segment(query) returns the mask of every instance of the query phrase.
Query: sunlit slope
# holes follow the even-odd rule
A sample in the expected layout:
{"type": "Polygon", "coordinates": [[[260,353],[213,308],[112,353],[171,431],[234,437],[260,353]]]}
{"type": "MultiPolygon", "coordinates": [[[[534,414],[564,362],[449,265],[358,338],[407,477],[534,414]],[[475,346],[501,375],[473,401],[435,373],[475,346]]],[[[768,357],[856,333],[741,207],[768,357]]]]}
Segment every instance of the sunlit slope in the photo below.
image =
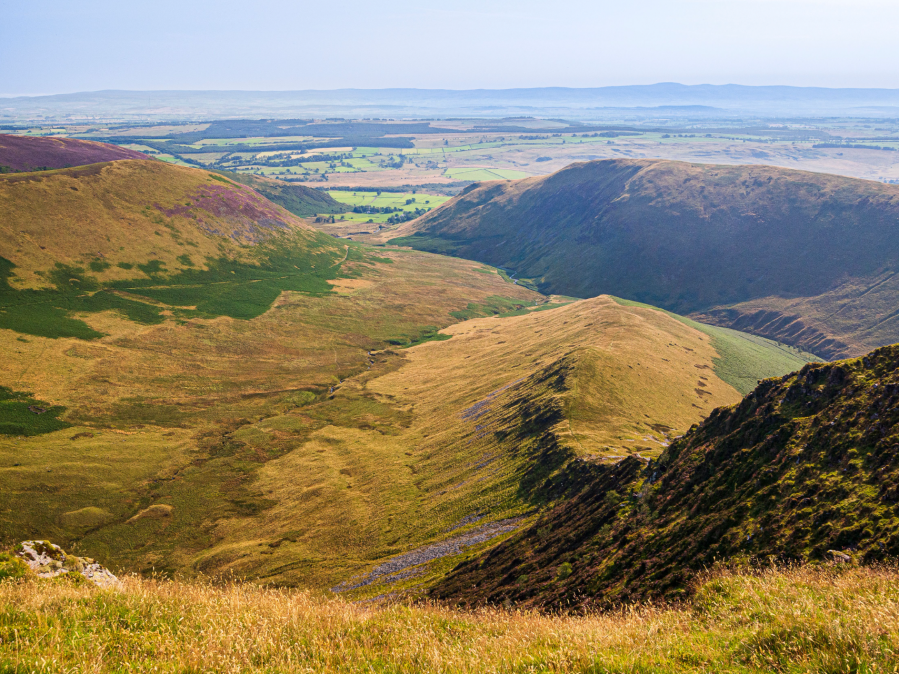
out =
{"type": "MultiPolygon", "coordinates": [[[[294,450],[261,466],[251,489],[270,505],[256,515],[223,518],[214,529],[214,544],[198,556],[198,568],[208,571],[228,569],[274,582],[334,585],[365,572],[380,561],[486,523],[519,515],[553,497],[543,484],[575,457],[655,456],[668,440],[702,419],[714,406],[739,401],[740,394],[713,374],[714,349],[705,335],[657,311],[620,306],[607,297],[508,318],[478,318],[446,328],[452,339],[427,343],[401,352],[378,352],[371,369],[344,381],[329,399],[241,428],[230,436],[264,453],[273,435],[285,433],[300,441],[294,450]]],[[[447,568],[444,560],[386,588],[421,582],[447,568]]]]}
{"type": "Polygon", "coordinates": [[[825,357],[840,357],[899,340],[899,315],[895,311],[895,272],[899,270],[899,187],[863,180],[762,166],[714,166],[671,161],[621,159],[574,164],[550,176],[476,185],[432,213],[381,236],[403,245],[455,255],[513,269],[519,277],[533,279],[541,290],[582,297],[608,293],[686,314],[703,311],[721,325],[738,327],[788,342],[825,357]],[[765,309],[769,315],[746,316],[765,309]]]}
{"type": "Polygon", "coordinates": [[[14,288],[53,286],[50,273],[60,265],[85,268],[101,283],[149,276],[145,271],[166,274],[206,268],[209,258],[249,258],[246,247],[268,241],[277,235],[300,233],[310,241],[322,246],[325,240],[291,214],[249,188],[207,171],[175,166],[152,160],[125,160],[70,169],[0,176],[0,255],[15,265],[14,288]]]}
{"type": "MultiPolygon", "coordinates": [[[[477,318],[445,329],[453,337],[401,351],[379,350],[322,396],[286,390],[234,404],[235,415],[201,436],[194,458],[201,463],[185,470],[169,467],[138,504],[120,508],[124,514],[82,540],[136,569],[152,560],[159,567],[216,573],[227,570],[269,582],[332,587],[343,581],[350,587],[379,563],[410,550],[525,513],[567,493],[555,481],[567,464],[582,458],[613,462],[627,456],[649,458],[717,405],[739,401],[740,395],[714,373],[716,355],[710,337],[657,310],[621,306],[607,297],[507,318],[477,318]],[[125,521],[151,502],[174,506],[169,516],[125,521]]],[[[453,565],[453,555],[411,568],[395,582],[376,582],[354,591],[364,595],[433,581],[453,565]]],[[[361,284],[332,310],[349,308],[384,295],[385,289],[361,284]]],[[[312,307],[303,301],[305,317],[312,307]]]]}
{"type": "MultiPolygon", "coordinates": [[[[99,337],[43,337],[0,328],[0,386],[31,393],[37,405],[65,407],[61,416],[70,428],[26,437],[19,434],[0,436],[0,478],[4,499],[0,514],[2,538],[45,537],[82,545],[132,569],[187,570],[216,539],[219,521],[235,517],[250,523],[277,503],[256,489],[257,474],[268,462],[304,447],[310,434],[325,427],[350,428],[368,424],[390,435],[403,420],[389,409],[329,399],[329,391],[348,378],[368,371],[369,352],[433,337],[436,330],[459,320],[452,312],[509,311],[542,300],[540,295],[511,284],[477,264],[414,252],[371,253],[353,246],[337,264],[328,292],[283,291],[269,310],[253,318],[182,316],[159,302],[160,323],[135,322],[114,308],[77,315],[99,337]],[[154,509],[134,520],[146,507],[162,503],[174,509],[154,509]]],[[[379,358],[372,371],[401,362],[401,351],[379,358]]],[[[362,461],[372,452],[368,444],[349,458],[362,461]]],[[[354,532],[350,522],[336,521],[345,532],[354,532]]],[[[45,417],[25,412],[36,423],[45,417]]]]}

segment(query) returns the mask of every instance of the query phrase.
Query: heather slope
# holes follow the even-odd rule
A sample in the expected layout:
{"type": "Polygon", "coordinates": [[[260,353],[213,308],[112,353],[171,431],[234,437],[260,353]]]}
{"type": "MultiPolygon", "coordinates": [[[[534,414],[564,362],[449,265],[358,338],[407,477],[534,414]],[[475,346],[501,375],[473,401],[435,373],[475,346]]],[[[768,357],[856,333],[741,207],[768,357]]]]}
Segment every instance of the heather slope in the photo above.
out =
{"type": "Polygon", "coordinates": [[[123,160],[74,168],[0,176],[0,327],[40,337],[97,339],[106,333],[85,323],[87,315],[112,311],[144,325],[161,324],[168,315],[180,320],[223,315],[246,320],[266,312],[283,291],[330,293],[329,281],[342,275],[341,263],[351,255],[348,247],[306,226],[300,219],[249,188],[207,171],[174,166],[153,160],[123,160]]]}
{"type": "Polygon", "coordinates": [[[611,466],[582,464],[569,469],[567,478],[578,494],[552,510],[528,529],[483,556],[458,567],[436,590],[437,596],[469,602],[511,600],[528,604],[609,604],[623,600],[678,597],[687,590],[696,573],[718,561],[859,559],[869,562],[899,555],[899,443],[899,346],[881,348],[860,359],[804,366],[801,371],[765,381],[739,404],[718,409],[646,466],[631,458],[611,466]]]}
{"type": "MultiPolygon", "coordinates": [[[[204,170],[176,166],[153,160],[126,160],[58,170],[0,176],[0,252],[16,267],[14,287],[45,287],[54,285],[48,275],[58,265],[90,267],[93,274],[101,281],[148,277],[136,267],[151,262],[158,273],[167,274],[205,267],[209,258],[245,256],[246,247],[276,239],[276,235],[298,235],[323,246],[330,239],[314,231],[292,214],[275,205],[250,188],[204,170]]],[[[329,244],[336,253],[341,247],[335,242],[329,244]]]]}
{"type": "Polygon", "coordinates": [[[719,325],[732,326],[741,318],[744,302],[780,313],[777,302],[821,302],[824,306],[807,320],[801,306],[790,320],[740,323],[743,327],[831,358],[857,353],[899,339],[899,314],[887,309],[893,286],[886,282],[899,265],[899,188],[875,182],[761,166],[718,166],[656,160],[609,160],[575,164],[547,177],[480,184],[427,215],[390,233],[396,243],[473,259],[512,269],[521,277],[533,279],[541,290],[582,297],[607,293],[687,314],[713,315],[719,325]],[[838,316],[852,314],[853,321],[842,321],[838,316]]]}
{"type": "Polygon", "coordinates": [[[0,134],[0,172],[22,172],[72,167],[124,159],[148,159],[146,155],[136,151],[105,143],[67,138],[47,137],[30,137],[0,134]]]}

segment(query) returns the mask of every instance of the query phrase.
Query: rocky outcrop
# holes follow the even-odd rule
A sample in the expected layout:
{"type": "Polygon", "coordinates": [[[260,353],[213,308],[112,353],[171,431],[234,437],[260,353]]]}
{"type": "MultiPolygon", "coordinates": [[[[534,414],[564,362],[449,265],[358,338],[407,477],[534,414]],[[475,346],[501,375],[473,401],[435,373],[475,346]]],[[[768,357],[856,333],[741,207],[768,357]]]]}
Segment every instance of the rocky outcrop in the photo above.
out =
{"type": "Polygon", "coordinates": [[[91,558],[68,554],[60,547],[48,541],[40,540],[30,540],[20,543],[15,550],[15,555],[26,563],[33,573],[40,578],[52,578],[68,574],[77,574],[101,588],[113,588],[119,585],[119,579],[107,569],[91,558]]]}

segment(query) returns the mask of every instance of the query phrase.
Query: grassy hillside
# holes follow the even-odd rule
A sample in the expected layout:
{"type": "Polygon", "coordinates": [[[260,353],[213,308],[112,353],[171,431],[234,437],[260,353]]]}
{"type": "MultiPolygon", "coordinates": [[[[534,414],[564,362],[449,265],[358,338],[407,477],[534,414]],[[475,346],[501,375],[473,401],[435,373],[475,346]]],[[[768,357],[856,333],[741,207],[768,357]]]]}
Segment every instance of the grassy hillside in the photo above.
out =
{"type": "Polygon", "coordinates": [[[83,316],[111,310],[143,325],[161,324],[167,314],[180,320],[221,315],[249,319],[268,310],[283,290],[330,293],[329,281],[341,275],[341,261],[349,255],[348,248],[304,225],[302,221],[250,189],[207,171],[172,166],[161,162],[127,160],[61,170],[0,176],[0,327],[35,336],[98,339],[105,333],[84,323],[83,316]]]}
{"type": "Polygon", "coordinates": [[[760,572],[720,573],[704,578],[694,600],[679,606],[640,606],[604,614],[552,615],[498,608],[464,612],[430,604],[389,604],[378,606],[324,598],[305,592],[266,589],[238,584],[220,586],[127,579],[121,591],[102,592],[61,582],[0,582],[0,623],[11,637],[0,640],[0,667],[8,671],[88,671],[102,674],[125,671],[314,672],[324,673],[421,672],[508,674],[523,672],[642,672],[664,674],[803,672],[889,672],[895,665],[894,645],[899,637],[899,576],[893,568],[795,568],[760,572]]]}
{"type": "Polygon", "coordinates": [[[81,267],[100,283],[209,269],[209,259],[250,260],[249,246],[278,240],[278,236],[299,235],[307,240],[306,246],[330,247],[333,252],[343,254],[343,248],[302,223],[299,219],[248,188],[209,171],[175,166],[152,160],[132,160],[95,164],[78,168],[0,176],[0,251],[15,267],[14,288],[57,287],[53,269],[81,267]]]}
{"type": "Polygon", "coordinates": [[[67,138],[45,137],[29,137],[0,134],[0,173],[33,171],[72,167],[123,159],[148,159],[146,155],[136,151],[105,143],[67,138]]]}
{"type": "MultiPolygon", "coordinates": [[[[738,401],[740,381],[763,377],[782,354],[772,345],[735,341],[731,351],[718,351],[708,333],[651,307],[624,306],[605,296],[581,302],[543,296],[478,263],[407,250],[373,248],[316,233],[251,189],[205,171],[149,161],[119,161],[77,168],[0,178],[4,210],[0,305],[0,491],[0,539],[48,538],[129,570],[219,574],[227,571],[275,584],[309,584],[362,596],[434,582],[462,555],[472,555],[523,525],[540,508],[566,495],[565,467],[584,457],[611,463],[629,455],[645,462],[717,406],[738,401]]],[[[803,356],[791,354],[792,361],[774,364],[779,373],[799,366],[803,356]]]]}
{"type": "Polygon", "coordinates": [[[215,171],[233,181],[250,187],[274,203],[284,208],[288,211],[300,217],[307,217],[324,214],[336,214],[348,212],[351,208],[337,201],[326,192],[301,185],[294,184],[244,173],[215,171]]]}
{"type": "MultiPolygon", "coordinates": [[[[515,519],[565,495],[564,467],[587,457],[611,463],[629,455],[646,461],[717,405],[736,402],[741,395],[716,374],[720,358],[707,335],[662,312],[599,298],[542,311],[541,297],[469,262],[408,251],[387,251],[384,257],[345,261],[346,278],[333,280],[334,294],[285,292],[268,312],[249,320],[199,317],[144,327],[110,311],[84,316],[85,323],[108,336],[93,341],[39,338],[0,330],[7,359],[0,366],[0,380],[30,393],[43,404],[64,406],[68,428],[40,435],[0,438],[0,487],[6,495],[0,530],[3,540],[48,537],[127,569],[218,573],[226,570],[273,583],[336,587],[364,595],[434,582],[462,555],[474,554],[524,522],[515,519]],[[458,320],[462,317],[509,313],[507,318],[472,318],[444,329],[449,339],[403,348],[458,320]],[[419,553],[388,577],[366,577],[381,565],[411,551],[419,553]],[[471,542],[434,557],[428,547],[461,536],[471,542]]],[[[759,377],[751,358],[737,357],[730,366],[750,365],[744,376],[759,377]]]]}
{"type": "Polygon", "coordinates": [[[899,555],[899,520],[895,506],[899,489],[899,404],[899,346],[881,348],[860,359],[827,364],[811,364],[783,378],[767,380],[736,406],[720,408],[646,466],[630,458],[611,466],[577,466],[567,477],[577,484],[577,495],[486,555],[459,566],[436,590],[437,596],[470,602],[510,600],[527,604],[580,605],[610,605],[622,600],[681,597],[699,571],[721,561],[878,561],[899,555]]]}
{"type": "Polygon", "coordinates": [[[547,177],[476,185],[435,211],[386,235],[395,243],[460,256],[515,270],[520,278],[533,279],[541,290],[583,297],[606,293],[651,304],[683,314],[701,313],[728,327],[736,325],[828,357],[847,356],[899,340],[899,315],[895,311],[894,274],[899,268],[899,187],[855,179],[762,166],[717,166],[668,161],[619,159],[575,164],[547,177]],[[766,320],[744,318],[747,312],[768,311],[766,320]],[[814,313],[804,310],[817,302],[814,313]]]}

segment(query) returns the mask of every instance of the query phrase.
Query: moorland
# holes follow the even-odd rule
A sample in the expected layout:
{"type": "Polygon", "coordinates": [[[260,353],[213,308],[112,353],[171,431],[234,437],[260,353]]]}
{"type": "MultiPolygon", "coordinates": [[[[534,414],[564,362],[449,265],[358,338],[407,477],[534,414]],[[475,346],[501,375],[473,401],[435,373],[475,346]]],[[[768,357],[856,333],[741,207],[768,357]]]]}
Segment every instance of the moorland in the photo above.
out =
{"type": "Polygon", "coordinates": [[[759,380],[795,369],[815,357],[756,337],[700,324],[605,296],[585,300],[539,294],[484,264],[394,247],[377,247],[331,238],[226,175],[149,160],[122,160],[75,168],[10,174],[2,180],[4,272],[4,384],[10,392],[5,441],[3,537],[10,540],[39,536],[82,547],[124,569],[238,574],[280,583],[352,587],[368,592],[406,579],[439,576],[460,553],[471,554],[478,545],[457,546],[440,566],[423,551],[398,578],[365,577],[387,559],[456,536],[482,545],[555,499],[552,477],[580,458],[614,461],[633,454],[645,462],[718,405],[734,403],[759,380]],[[46,404],[63,427],[41,426],[50,418],[21,411],[46,404]]]}
{"type": "Polygon", "coordinates": [[[887,183],[819,172],[847,152],[870,172],[869,155],[892,156],[892,129],[877,129],[879,149],[861,122],[708,130],[617,126],[537,119],[412,121],[279,119],[20,128],[0,142],[0,298],[0,543],[46,538],[128,576],[116,590],[96,590],[71,573],[46,581],[0,557],[0,664],[14,671],[30,667],[107,671],[148,662],[164,670],[314,671],[793,671],[880,671],[890,663],[899,623],[893,593],[897,547],[897,351],[894,347],[897,189],[887,183]],[[790,155],[813,172],[758,165],[790,155]]]}

